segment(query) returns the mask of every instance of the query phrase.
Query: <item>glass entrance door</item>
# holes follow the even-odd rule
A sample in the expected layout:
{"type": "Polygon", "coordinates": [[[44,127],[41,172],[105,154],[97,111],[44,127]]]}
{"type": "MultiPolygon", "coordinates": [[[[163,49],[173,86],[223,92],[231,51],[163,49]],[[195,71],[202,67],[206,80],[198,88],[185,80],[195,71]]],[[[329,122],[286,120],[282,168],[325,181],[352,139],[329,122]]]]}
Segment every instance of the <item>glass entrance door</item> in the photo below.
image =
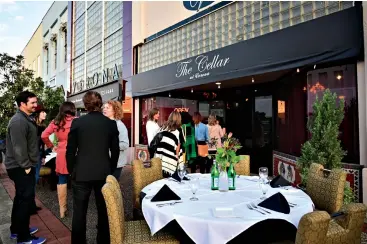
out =
{"type": "Polygon", "coordinates": [[[272,96],[254,96],[254,106],[252,124],[252,146],[253,144],[251,155],[251,172],[256,173],[259,167],[268,167],[270,173],[272,170],[272,161],[273,139],[273,100],[272,96]]]}

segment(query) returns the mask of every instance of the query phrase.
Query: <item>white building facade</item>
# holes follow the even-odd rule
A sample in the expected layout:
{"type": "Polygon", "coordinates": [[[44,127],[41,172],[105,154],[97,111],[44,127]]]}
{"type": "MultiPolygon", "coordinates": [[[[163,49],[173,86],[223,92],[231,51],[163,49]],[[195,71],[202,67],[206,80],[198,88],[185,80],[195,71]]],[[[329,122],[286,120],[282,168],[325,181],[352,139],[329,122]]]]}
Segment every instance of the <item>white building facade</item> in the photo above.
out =
{"type": "Polygon", "coordinates": [[[67,72],[68,65],[67,58],[67,30],[68,8],[68,1],[55,1],[50,8],[42,20],[43,32],[43,50],[42,54],[43,58],[43,73],[42,77],[46,85],[52,87],[63,87],[65,94],[65,98],[69,87],[68,85],[67,72]]]}

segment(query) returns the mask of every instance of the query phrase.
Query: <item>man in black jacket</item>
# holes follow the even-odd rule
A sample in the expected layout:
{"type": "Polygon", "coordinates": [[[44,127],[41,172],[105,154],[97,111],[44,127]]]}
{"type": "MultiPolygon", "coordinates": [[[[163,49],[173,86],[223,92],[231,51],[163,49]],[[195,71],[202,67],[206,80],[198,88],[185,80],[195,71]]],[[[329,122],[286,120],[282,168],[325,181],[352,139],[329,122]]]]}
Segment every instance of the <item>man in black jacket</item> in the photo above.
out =
{"type": "Polygon", "coordinates": [[[106,117],[101,113],[102,101],[100,93],[89,91],[83,96],[83,102],[88,114],[73,120],[68,137],[66,156],[68,172],[72,174],[73,201],[72,244],[86,244],[86,218],[89,199],[92,189],[94,190],[98,214],[98,222],[97,243],[100,244],[110,243],[109,226],[106,206],[101,191],[107,176],[112,174],[117,166],[119,154],[119,133],[117,127],[116,122],[106,117]]]}
{"type": "Polygon", "coordinates": [[[32,244],[37,244],[44,243],[46,239],[32,236],[38,229],[29,227],[31,208],[33,206],[35,195],[35,168],[38,161],[39,155],[37,128],[35,121],[30,115],[34,112],[37,106],[37,98],[35,94],[27,91],[22,91],[16,98],[16,102],[19,109],[9,122],[7,130],[6,143],[6,151],[5,164],[9,177],[14,182],[16,191],[13,205],[10,230],[12,239],[17,239],[17,243],[32,244]]]}

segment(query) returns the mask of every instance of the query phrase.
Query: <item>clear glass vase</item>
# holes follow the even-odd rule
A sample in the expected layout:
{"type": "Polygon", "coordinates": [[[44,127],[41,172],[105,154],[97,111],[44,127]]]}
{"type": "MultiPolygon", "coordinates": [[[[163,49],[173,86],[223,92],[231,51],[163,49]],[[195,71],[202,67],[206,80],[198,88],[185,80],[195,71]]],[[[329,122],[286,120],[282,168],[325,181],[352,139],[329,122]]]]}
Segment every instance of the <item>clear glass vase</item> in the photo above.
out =
{"type": "Polygon", "coordinates": [[[227,192],[229,190],[228,181],[228,176],[227,172],[226,167],[221,167],[220,165],[219,170],[220,171],[219,178],[219,191],[222,192],[227,192]]]}

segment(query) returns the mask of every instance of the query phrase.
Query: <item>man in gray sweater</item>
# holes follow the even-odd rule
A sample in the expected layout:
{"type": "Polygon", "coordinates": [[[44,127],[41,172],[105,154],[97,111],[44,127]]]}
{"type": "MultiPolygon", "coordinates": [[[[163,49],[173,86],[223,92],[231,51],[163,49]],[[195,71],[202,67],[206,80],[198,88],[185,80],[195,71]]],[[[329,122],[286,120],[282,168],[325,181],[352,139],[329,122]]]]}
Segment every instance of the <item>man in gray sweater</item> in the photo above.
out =
{"type": "Polygon", "coordinates": [[[37,106],[37,99],[36,95],[28,91],[22,91],[16,98],[16,102],[19,109],[9,122],[7,130],[6,143],[6,149],[5,164],[9,177],[14,182],[16,191],[13,205],[10,230],[11,234],[10,238],[17,239],[17,243],[30,244],[40,244],[45,242],[46,238],[34,237],[33,234],[39,230],[36,228],[29,228],[30,216],[35,196],[35,167],[38,161],[39,153],[38,145],[37,128],[34,119],[30,116],[35,110],[37,106]]]}

